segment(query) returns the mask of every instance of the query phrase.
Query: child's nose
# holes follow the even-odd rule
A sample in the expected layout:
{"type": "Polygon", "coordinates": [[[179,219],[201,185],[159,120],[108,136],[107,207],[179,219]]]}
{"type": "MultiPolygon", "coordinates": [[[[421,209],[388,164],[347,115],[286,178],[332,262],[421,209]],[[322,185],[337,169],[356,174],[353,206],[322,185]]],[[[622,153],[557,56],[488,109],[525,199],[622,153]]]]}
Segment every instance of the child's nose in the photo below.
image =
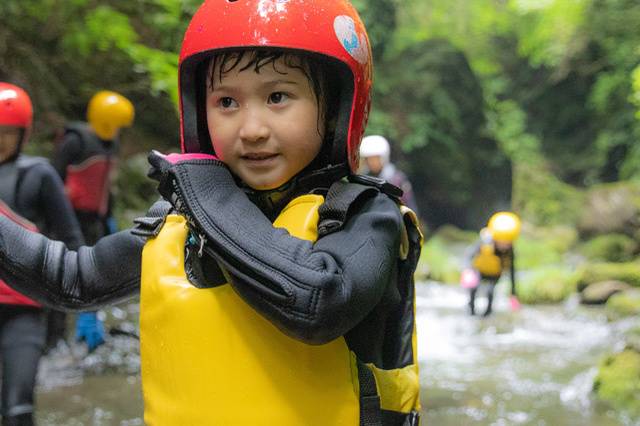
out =
{"type": "Polygon", "coordinates": [[[257,141],[269,138],[270,132],[266,116],[259,110],[248,108],[245,115],[245,119],[240,130],[240,137],[245,140],[250,141],[257,141]]]}

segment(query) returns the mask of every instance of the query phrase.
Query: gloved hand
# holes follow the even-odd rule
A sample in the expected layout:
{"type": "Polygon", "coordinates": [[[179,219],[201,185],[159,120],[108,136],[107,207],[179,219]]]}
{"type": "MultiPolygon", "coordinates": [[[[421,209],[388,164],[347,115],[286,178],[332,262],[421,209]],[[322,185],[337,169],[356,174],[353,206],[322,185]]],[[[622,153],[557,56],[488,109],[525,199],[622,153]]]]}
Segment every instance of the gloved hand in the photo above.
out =
{"type": "Polygon", "coordinates": [[[97,317],[96,312],[90,313],[82,313],[78,315],[76,326],[76,339],[79,341],[85,340],[88,345],[89,353],[93,352],[97,348],[104,343],[104,328],[102,322],[97,317]]]}
{"type": "Polygon", "coordinates": [[[510,298],[510,306],[512,311],[518,311],[520,308],[520,304],[516,296],[515,295],[511,295],[510,298]]]}
{"type": "Polygon", "coordinates": [[[466,269],[461,272],[460,284],[465,288],[473,288],[477,286],[479,282],[479,278],[478,274],[475,270],[471,269],[466,269]]]}
{"type": "Polygon", "coordinates": [[[114,234],[118,232],[118,224],[115,218],[111,217],[110,217],[106,219],[106,226],[108,233],[108,235],[114,234]]]}

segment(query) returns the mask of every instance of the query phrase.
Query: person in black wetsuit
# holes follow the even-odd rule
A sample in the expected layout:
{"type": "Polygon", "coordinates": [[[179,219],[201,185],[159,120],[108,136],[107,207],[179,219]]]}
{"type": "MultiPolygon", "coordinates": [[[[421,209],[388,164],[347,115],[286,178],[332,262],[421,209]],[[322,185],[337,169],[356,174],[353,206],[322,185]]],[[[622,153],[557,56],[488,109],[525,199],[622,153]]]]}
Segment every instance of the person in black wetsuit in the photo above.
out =
{"type": "MultiPolygon", "coordinates": [[[[130,101],[118,93],[107,91],[100,91],[94,95],[88,103],[87,114],[87,122],[70,122],[65,128],[64,134],[57,145],[52,161],[55,168],[62,179],[81,227],[86,243],[91,246],[104,236],[117,231],[117,226],[112,216],[112,207],[113,201],[110,182],[111,173],[114,168],[117,154],[117,141],[121,128],[131,126],[134,116],[134,108],[130,101]]],[[[103,343],[103,326],[94,313],[83,313],[78,316],[76,328],[76,336],[78,340],[86,340],[90,352],[103,343]]],[[[65,334],[66,322],[64,313],[52,311],[49,316],[48,346],[54,346],[65,334]]]]}
{"type": "MultiPolygon", "coordinates": [[[[65,242],[70,247],[79,247],[84,243],[80,228],[58,174],[46,159],[21,154],[22,147],[29,137],[32,124],[33,109],[29,96],[19,87],[6,83],[0,83],[0,212],[25,228],[65,242]]],[[[0,351],[2,355],[2,425],[33,425],[34,396],[37,368],[44,347],[46,330],[45,311],[40,305],[8,287],[4,282],[0,282],[0,351]]]]}

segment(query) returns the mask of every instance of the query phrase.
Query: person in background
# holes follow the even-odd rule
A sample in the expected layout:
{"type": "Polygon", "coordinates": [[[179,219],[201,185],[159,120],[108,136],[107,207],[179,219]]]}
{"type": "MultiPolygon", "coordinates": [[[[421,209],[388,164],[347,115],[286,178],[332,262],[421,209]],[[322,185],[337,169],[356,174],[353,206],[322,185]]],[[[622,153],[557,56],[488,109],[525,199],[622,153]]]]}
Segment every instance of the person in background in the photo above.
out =
{"type": "Polygon", "coordinates": [[[516,294],[515,268],[513,244],[520,231],[520,220],[515,214],[508,212],[499,212],[492,216],[487,227],[481,230],[479,240],[471,249],[464,262],[464,268],[461,274],[461,285],[469,290],[470,297],[469,306],[471,315],[475,315],[475,300],[480,282],[488,284],[487,293],[487,306],[483,316],[489,316],[492,312],[492,306],[495,286],[505,270],[509,270],[511,285],[511,292],[510,301],[512,310],[520,309],[516,294]]]}
{"type": "MultiPolygon", "coordinates": [[[[78,248],[84,243],[80,228],[59,176],[49,162],[43,158],[28,156],[20,152],[29,138],[32,126],[33,110],[30,98],[24,90],[12,84],[0,82],[0,213],[25,228],[62,241],[70,248],[78,248]]],[[[45,310],[39,304],[15,291],[0,281],[0,350],[2,361],[2,405],[0,411],[3,426],[33,424],[34,400],[34,390],[38,365],[44,348],[46,332],[45,310]]],[[[36,286],[43,283],[35,281],[36,286]]]]}
{"type": "Polygon", "coordinates": [[[402,189],[403,193],[401,198],[401,202],[412,210],[419,218],[419,213],[411,184],[405,173],[398,169],[394,164],[390,162],[390,145],[385,137],[377,135],[373,135],[364,137],[360,149],[360,156],[364,161],[363,173],[373,177],[382,179],[402,189]]]}
{"type": "MultiPolygon", "coordinates": [[[[111,194],[111,173],[114,168],[117,154],[117,141],[121,129],[132,125],[134,117],[134,107],[128,99],[117,93],[109,91],[100,91],[90,99],[87,109],[87,122],[70,122],[65,128],[64,133],[56,147],[52,161],[56,170],[64,182],[65,187],[81,226],[86,244],[93,245],[104,236],[117,231],[117,224],[112,216],[113,198],[111,194]]],[[[83,313],[78,315],[75,332],[77,340],[86,340],[90,353],[104,342],[102,323],[94,313],[83,313]]],[[[48,346],[53,346],[64,336],[66,329],[66,316],[63,312],[52,311],[49,316],[50,332],[48,338],[48,346]]]]}

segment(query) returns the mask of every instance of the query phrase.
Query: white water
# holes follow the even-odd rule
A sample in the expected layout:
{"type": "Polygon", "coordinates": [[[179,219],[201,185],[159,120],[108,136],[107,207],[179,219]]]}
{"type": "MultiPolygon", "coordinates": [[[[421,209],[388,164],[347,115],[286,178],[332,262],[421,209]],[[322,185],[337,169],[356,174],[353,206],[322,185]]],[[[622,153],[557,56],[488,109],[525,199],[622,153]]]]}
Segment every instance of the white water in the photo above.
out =
{"type": "MultiPolygon", "coordinates": [[[[500,283],[496,289],[493,315],[487,318],[468,315],[468,294],[462,287],[426,282],[417,286],[418,351],[421,374],[421,390],[422,412],[425,424],[442,425],[607,425],[640,424],[617,414],[592,396],[592,385],[601,357],[620,349],[622,331],[629,326],[628,322],[608,323],[599,308],[585,308],[572,301],[560,306],[540,307],[522,306],[519,311],[512,312],[500,283]]],[[[482,288],[476,301],[476,312],[484,312],[486,301],[482,288]]]]}

